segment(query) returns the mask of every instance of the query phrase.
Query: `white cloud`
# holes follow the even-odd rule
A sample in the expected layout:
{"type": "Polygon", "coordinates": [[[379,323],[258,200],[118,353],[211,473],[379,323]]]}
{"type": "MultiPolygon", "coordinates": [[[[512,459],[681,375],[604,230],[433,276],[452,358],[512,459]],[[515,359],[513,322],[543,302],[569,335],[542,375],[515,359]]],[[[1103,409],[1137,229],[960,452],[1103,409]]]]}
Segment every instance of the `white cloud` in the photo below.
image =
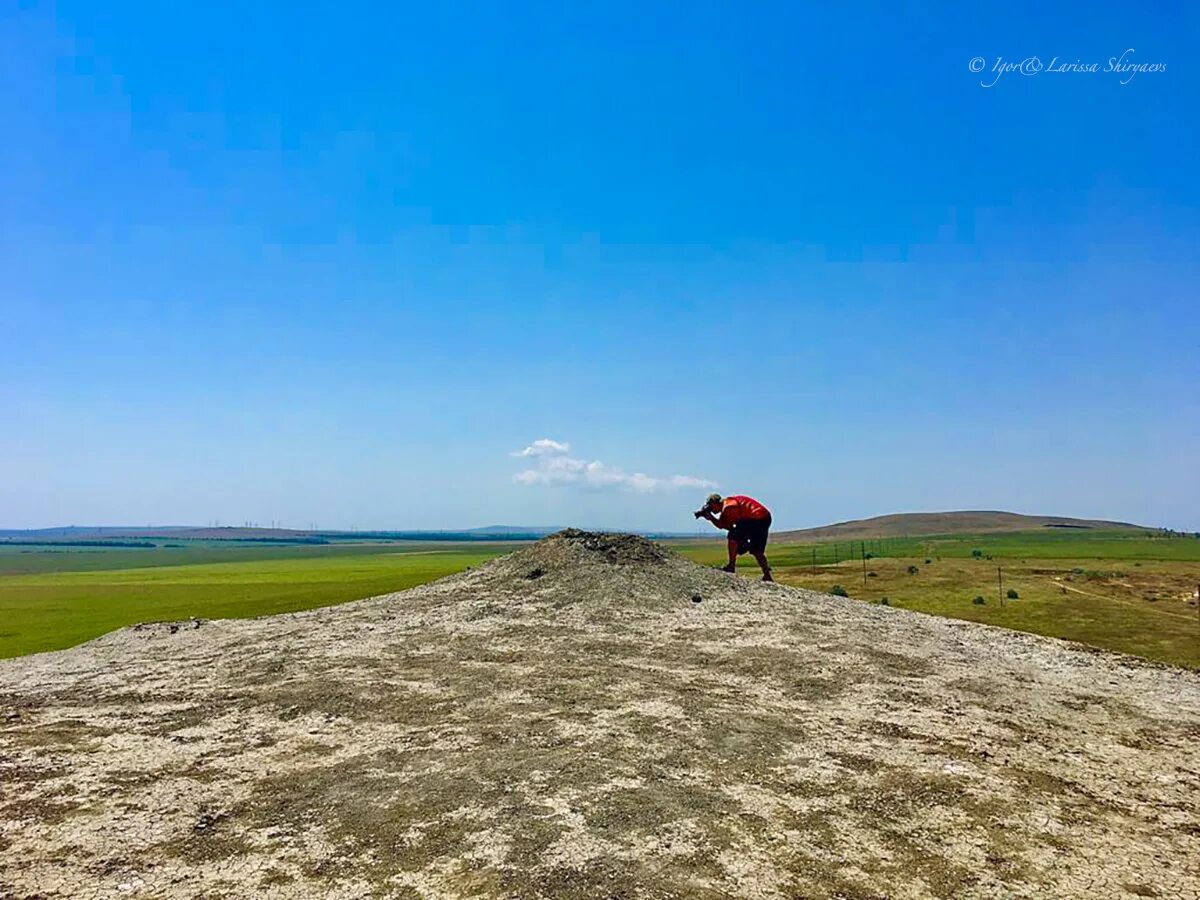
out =
{"type": "Polygon", "coordinates": [[[547,438],[541,438],[519,451],[514,451],[511,455],[517,457],[538,457],[556,454],[565,454],[569,452],[569,444],[552,440],[547,438]]]}
{"type": "Polygon", "coordinates": [[[569,456],[569,443],[544,438],[535,441],[522,450],[513,452],[511,456],[536,459],[534,467],[517,473],[513,479],[518,483],[528,485],[576,485],[597,489],[614,488],[643,493],[689,488],[711,488],[716,486],[715,482],[686,475],[674,475],[666,477],[654,477],[640,472],[628,473],[617,467],[609,466],[599,461],[589,461],[569,456]]]}

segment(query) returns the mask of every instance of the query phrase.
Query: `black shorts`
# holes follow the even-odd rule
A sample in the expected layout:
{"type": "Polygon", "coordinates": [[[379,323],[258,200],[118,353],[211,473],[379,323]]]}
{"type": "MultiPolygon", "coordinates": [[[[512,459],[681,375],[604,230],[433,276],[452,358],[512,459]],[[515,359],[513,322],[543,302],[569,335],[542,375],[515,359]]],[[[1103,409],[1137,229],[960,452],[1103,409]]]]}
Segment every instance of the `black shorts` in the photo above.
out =
{"type": "Polygon", "coordinates": [[[737,551],[739,555],[749,552],[755,554],[764,552],[767,544],[771,518],[769,517],[762,519],[747,519],[733,525],[729,532],[729,539],[737,541],[737,551]]]}

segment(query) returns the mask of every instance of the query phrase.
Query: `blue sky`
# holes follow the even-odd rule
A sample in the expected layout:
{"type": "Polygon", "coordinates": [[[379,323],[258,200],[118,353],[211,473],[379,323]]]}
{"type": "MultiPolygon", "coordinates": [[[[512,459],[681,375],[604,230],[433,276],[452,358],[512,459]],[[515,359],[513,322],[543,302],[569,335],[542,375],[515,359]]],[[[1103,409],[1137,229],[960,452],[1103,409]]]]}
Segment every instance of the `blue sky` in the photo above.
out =
{"type": "Polygon", "coordinates": [[[689,529],[706,482],[765,501],[780,525],[799,526],[905,510],[1000,508],[1200,529],[1200,314],[1198,310],[1197,11],[1182,4],[966,5],[919,13],[892,5],[596,4],[60,4],[0,6],[0,322],[0,525],[282,522],[289,526],[435,528],[510,523],[689,529]],[[1048,72],[1051,61],[1105,64],[1132,47],[1132,63],[1166,64],[1162,73],[1048,72]],[[1038,56],[1039,74],[993,74],[994,61],[1038,56]]]}

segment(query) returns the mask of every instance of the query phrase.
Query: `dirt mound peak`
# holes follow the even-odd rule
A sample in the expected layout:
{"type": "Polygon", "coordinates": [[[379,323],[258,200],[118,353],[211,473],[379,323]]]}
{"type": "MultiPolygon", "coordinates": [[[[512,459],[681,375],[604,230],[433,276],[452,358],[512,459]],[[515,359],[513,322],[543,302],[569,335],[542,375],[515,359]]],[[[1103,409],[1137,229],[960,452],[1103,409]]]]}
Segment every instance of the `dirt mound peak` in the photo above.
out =
{"type": "Polygon", "coordinates": [[[568,528],[540,540],[533,546],[531,555],[553,558],[564,555],[571,557],[573,561],[593,560],[619,566],[641,566],[662,564],[672,558],[672,554],[664,547],[643,537],[628,533],[595,532],[572,528],[568,528]]]}
{"type": "Polygon", "coordinates": [[[589,553],[595,554],[616,565],[664,563],[669,557],[669,552],[660,545],[641,536],[629,533],[592,532],[573,528],[569,528],[543,539],[547,542],[561,541],[578,547],[589,553]]]}

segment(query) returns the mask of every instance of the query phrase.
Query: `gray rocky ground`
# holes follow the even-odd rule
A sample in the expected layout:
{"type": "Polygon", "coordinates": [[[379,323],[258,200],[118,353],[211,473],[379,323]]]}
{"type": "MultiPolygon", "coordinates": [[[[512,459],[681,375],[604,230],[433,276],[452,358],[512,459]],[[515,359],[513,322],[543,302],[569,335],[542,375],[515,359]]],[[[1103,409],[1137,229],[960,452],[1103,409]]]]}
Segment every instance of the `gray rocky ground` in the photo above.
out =
{"type": "Polygon", "coordinates": [[[678,559],[642,539],[567,533],[476,569],[414,590],[312,612],[259,619],[134,627],[71,650],[0,662],[0,897],[954,897],[1168,897],[1200,900],[1200,676],[1066,643],[734,578],[678,559]]]}

